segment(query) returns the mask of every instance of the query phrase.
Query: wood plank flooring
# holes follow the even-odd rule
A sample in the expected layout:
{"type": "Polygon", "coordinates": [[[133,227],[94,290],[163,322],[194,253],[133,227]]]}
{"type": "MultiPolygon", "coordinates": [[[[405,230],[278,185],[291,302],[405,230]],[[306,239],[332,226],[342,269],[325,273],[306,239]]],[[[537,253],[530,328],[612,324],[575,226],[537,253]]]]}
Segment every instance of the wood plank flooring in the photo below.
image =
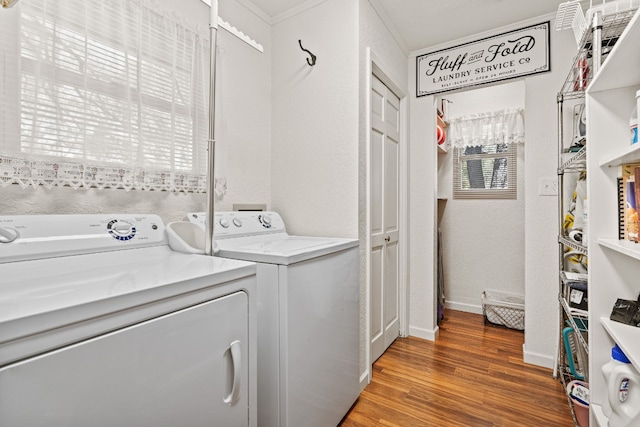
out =
{"type": "Polygon", "coordinates": [[[552,377],[552,370],[524,364],[522,352],[523,332],[495,326],[485,326],[481,315],[448,310],[440,327],[439,339],[434,342],[411,337],[398,339],[374,365],[372,379],[348,414],[341,422],[340,427],[380,426],[481,427],[485,426],[504,427],[568,427],[574,425],[561,383],[552,377]]]}

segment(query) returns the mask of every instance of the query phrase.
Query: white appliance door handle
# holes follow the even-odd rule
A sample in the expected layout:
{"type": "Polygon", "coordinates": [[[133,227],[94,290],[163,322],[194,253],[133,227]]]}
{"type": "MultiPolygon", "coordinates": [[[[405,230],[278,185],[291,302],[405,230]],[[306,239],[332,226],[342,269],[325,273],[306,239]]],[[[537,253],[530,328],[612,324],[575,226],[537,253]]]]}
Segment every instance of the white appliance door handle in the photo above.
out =
{"type": "Polygon", "coordinates": [[[232,379],[231,389],[223,400],[224,403],[231,405],[238,401],[240,394],[240,385],[242,369],[241,364],[241,342],[237,340],[230,344],[229,349],[224,353],[230,352],[232,361],[231,368],[233,370],[232,374],[233,381],[232,379]]]}

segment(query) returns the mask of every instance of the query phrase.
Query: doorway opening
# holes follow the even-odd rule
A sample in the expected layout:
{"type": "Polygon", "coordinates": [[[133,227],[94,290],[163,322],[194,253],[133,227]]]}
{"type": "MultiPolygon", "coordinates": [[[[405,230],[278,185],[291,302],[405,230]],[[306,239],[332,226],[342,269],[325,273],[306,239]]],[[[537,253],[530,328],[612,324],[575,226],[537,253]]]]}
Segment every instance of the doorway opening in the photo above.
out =
{"type": "MultiPolygon", "coordinates": [[[[496,162],[504,159],[506,172],[506,163],[516,168],[509,174],[515,174],[516,198],[484,197],[456,198],[456,185],[464,187],[465,178],[462,173],[470,173],[465,166],[472,166],[482,172],[483,165],[480,160],[466,161],[463,154],[479,151],[456,147],[449,138],[452,134],[451,123],[459,119],[470,120],[485,114],[524,109],[525,95],[525,81],[521,80],[489,87],[456,93],[448,93],[443,97],[449,101],[447,113],[449,124],[446,147],[438,156],[438,199],[445,201],[440,203],[438,223],[442,234],[442,258],[444,281],[445,307],[461,311],[482,314],[482,294],[484,290],[490,289],[524,296],[524,145],[519,143],[505,149],[505,154],[493,153],[497,160],[488,160],[489,177],[481,181],[487,185],[495,181],[490,174],[496,171],[496,162]],[[512,150],[515,157],[507,158],[506,150],[512,150]]],[[[486,193],[498,193],[501,189],[488,187],[486,193]]],[[[476,186],[474,182],[470,182],[467,174],[467,186],[476,186]]]]}

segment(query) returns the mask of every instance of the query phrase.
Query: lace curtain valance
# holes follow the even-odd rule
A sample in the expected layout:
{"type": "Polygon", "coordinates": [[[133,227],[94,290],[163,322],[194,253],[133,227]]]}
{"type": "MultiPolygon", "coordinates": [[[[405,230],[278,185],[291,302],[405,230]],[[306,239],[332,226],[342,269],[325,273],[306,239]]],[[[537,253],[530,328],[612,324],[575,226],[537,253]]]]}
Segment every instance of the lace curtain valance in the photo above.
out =
{"type": "Polygon", "coordinates": [[[512,110],[503,110],[460,117],[454,117],[450,119],[449,124],[448,139],[453,147],[459,148],[490,145],[524,143],[524,109],[514,109],[512,110]]]}
{"type": "Polygon", "coordinates": [[[109,188],[201,192],[206,192],[206,145],[208,130],[207,96],[208,92],[208,34],[206,30],[160,10],[152,0],[31,0],[21,2],[11,9],[0,10],[0,147],[0,187],[14,184],[52,187],[66,185],[76,188],[109,188]]]}

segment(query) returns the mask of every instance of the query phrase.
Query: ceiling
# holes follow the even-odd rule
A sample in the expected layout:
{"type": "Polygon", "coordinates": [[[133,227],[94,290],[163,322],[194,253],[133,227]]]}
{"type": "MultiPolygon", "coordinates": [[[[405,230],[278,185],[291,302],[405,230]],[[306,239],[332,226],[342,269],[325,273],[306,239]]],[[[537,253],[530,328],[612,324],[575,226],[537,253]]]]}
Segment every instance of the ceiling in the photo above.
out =
{"type": "MultiPolygon", "coordinates": [[[[403,41],[406,49],[410,52],[433,46],[529,19],[556,12],[562,0],[400,0],[369,0],[386,17],[382,18],[395,27],[395,32],[403,41]]],[[[249,1],[273,21],[297,8],[318,4],[320,0],[251,0],[249,1]]]]}

